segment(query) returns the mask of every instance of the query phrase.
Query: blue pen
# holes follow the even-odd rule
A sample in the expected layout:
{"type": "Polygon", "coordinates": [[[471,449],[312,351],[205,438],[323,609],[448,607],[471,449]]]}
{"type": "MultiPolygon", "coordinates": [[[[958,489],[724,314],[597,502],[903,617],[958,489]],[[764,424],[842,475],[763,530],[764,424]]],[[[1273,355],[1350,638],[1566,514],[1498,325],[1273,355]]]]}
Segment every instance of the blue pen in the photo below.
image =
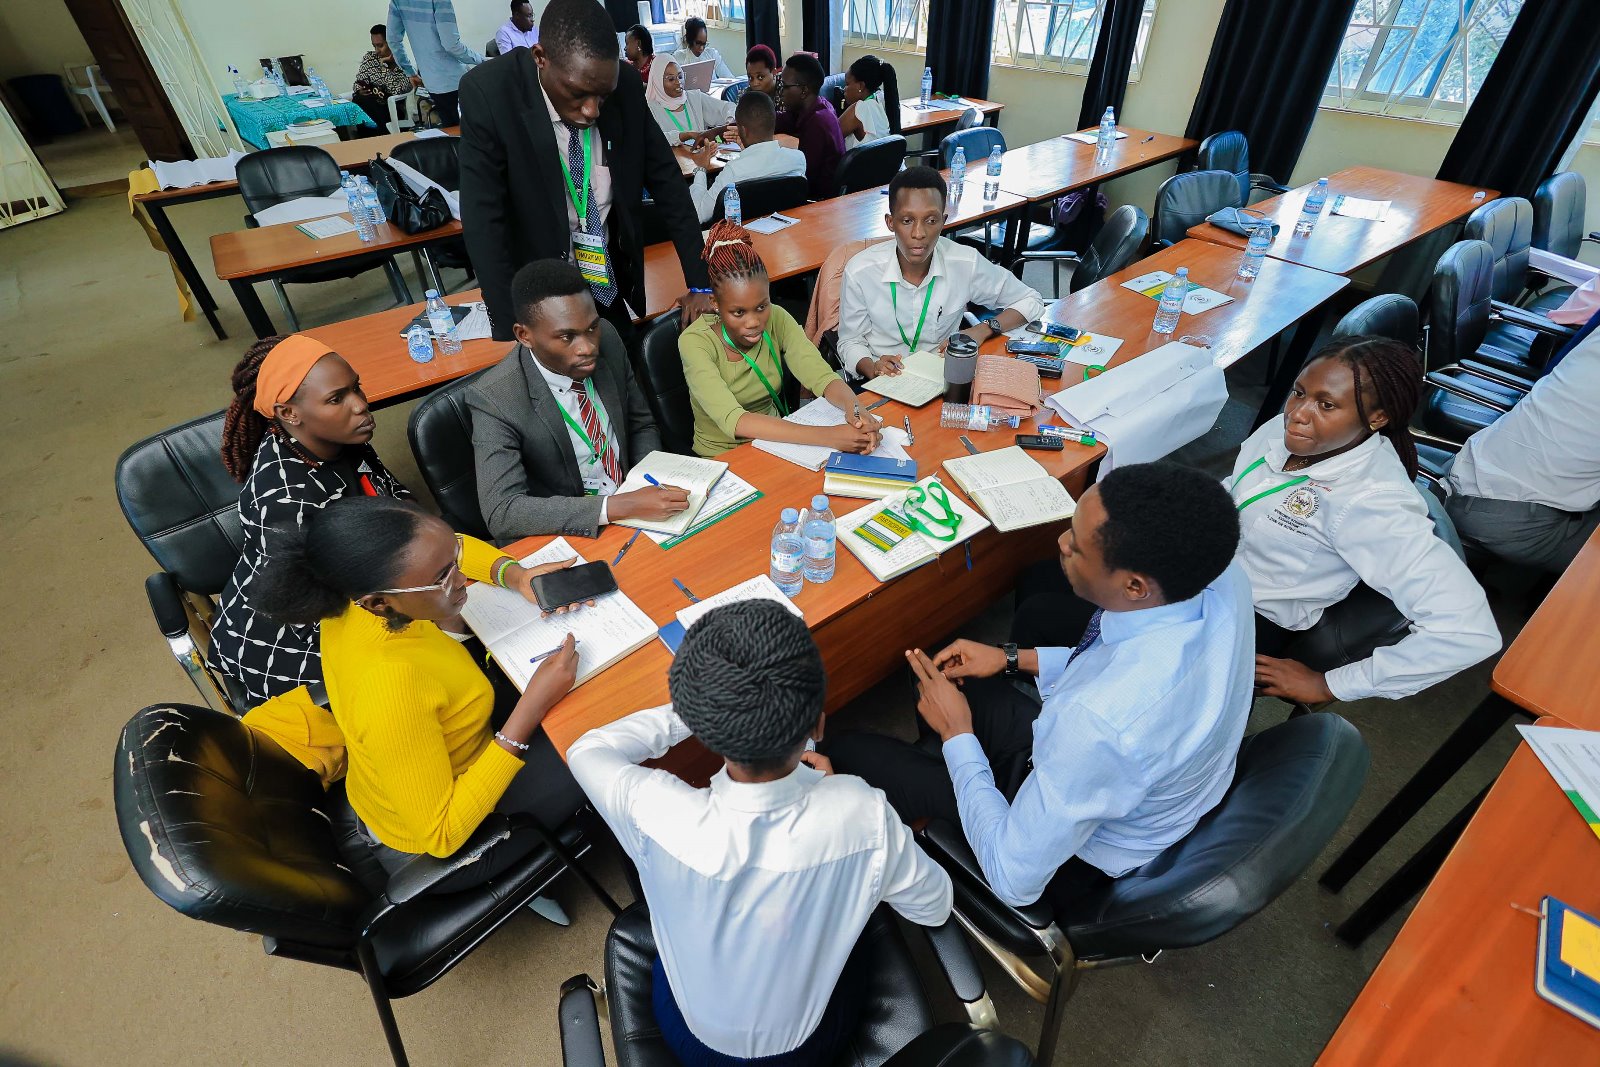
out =
{"type": "Polygon", "coordinates": [[[970,542],[966,542],[964,545],[967,571],[971,571],[973,567],[973,560],[970,546],[970,542]]]}
{"type": "MultiPolygon", "coordinates": [[[[563,645],[558,645],[557,647],[531,657],[529,663],[537,663],[562,650],[563,645]]],[[[578,639],[574,638],[573,643],[575,649],[581,643],[578,639]]]]}
{"type": "Polygon", "coordinates": [[[661,484],[652,476],[647,473],[642,476],[651,486],[660,487],[661,484]]]}
{"type": "Polygon", "coordinates": [[[618,565],[626,553],[644,530],[636,530],[636,531],[622,547],[614,558],[611,564],[614,567],[618,565]]]}
{"type": "Polygon", "coordinates": [[[673,578],[673,584],[688,598],[691,603],[699,603],[700,599],[689,590],[680,580],[673,578]]]}

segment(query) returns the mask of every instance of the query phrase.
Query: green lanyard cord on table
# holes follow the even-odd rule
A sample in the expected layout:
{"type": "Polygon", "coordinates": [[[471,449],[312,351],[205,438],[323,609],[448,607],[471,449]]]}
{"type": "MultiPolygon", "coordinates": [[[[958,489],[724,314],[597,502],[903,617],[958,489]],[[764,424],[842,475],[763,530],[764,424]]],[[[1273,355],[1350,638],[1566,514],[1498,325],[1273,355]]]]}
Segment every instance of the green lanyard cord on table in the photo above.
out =
{"type": "MultiPolygon", "coordinates": [[[[731,340],[724,324],[721,328],[722,337],[729,348],[740,355],[760,381],[782,417],[789,413],[779,394],[766,376],[749,354],[741,350],[731,340]]],[[[762,336],[775,363],[780,383],[782,382],[783,365],[768,331],[763,330],[762,336]]],[[[753,351],[759,349],[759,343],[753,351]]]]}
{"type": "Polygon", "coordinates": [[[559,153],[566,190],[578,220],[580,231],[587,232],[587,210],[590,176],[592,168],[592,149],[593,127],[583,130],[582,142],[584,163],[580,182],[575,183],[565,153],[559,153]],[[581,201],[577,191],[580,187],[584,190],[581,201]]]}
{"type": "Polygon", "coordinates": [[[929,483],[926,490],[921,486],[915,486],[906,493],[904,512],[908,525],[918,532],[940,541],[951,542],[955,539],[964,518],[952,507],[947,490],[936,480],[929,483]],[[929,503],[935,505],[944,513],[942,517],[931,514],[924,505],[929,503]]]}
{"type": "MultiPolygon", "coordinates": [[[[580,423],[575,420],[567,411],[558,404],[558,410],[562,418],[590,450],[591,455],[590,464],[598,464],[602,461],[596,446],[580,423]]],[[[609,438],[609,434],[597,406],[590,397],[590,407],[595,413],[596,421],[603,435],[609,438]]],[[[588,396],[587,387],[581,384],[575,384],[573,388],[582,390],[588,396]]]]}
{"type": "MultiPolygon", "coordinates": [[[[1251,504],[1261,499],[1310,480],[1308,476],[1302,475],[1257,493],[1240,503],[1236,505],[1236,510],[1241,512],[1251,504]]],[[[1247,476],[1253,471],[1264,464],[1265,460],[1264,455],[1245,468],[1230,486],[1230,493],[1247,476]]]]}
{"type": "Polygon", "coordinates": [[[898,317],[897,282],[889,282],[897,329],[903,342],[907,347],[908,353],[917,351],[917,346],[920,341],[932,295],[938,279],[934,278],[930,283],[926,293],[913,337],[908,340],[898,317]]]}
{"type": "Polygon", "coordinates": [[[684,122],[680,124],[673,110],[669,108],[663,107],[664,111],[677,129],[682,133],[689,130],[688,106],[686,101],[683,109],[684,115],[684,122]]]}

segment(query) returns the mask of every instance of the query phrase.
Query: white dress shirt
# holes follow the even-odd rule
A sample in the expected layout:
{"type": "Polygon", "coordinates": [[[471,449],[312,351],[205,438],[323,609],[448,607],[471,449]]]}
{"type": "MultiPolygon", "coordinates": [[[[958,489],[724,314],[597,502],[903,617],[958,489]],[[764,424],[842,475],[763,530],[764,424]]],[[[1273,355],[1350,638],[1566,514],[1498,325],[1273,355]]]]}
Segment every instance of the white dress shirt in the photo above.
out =
{"type": "Polygon", "coordinates": [[[698,90],[691,90],[682,94],[682,103],[670,110],[662,104],[647,101],[647,107],[670,146],[678,146],[683,132],[720,130],[732,120],[735,105],[712,97],[698,90]]]}
{"type": "Polygon", "coordinates": [[[497,31],[495,39],[502,55],[510,53],[515,47],[526,47],[531,49],[540,40],[537,24],[525,32],[518,29],[513,20],[509,19],[497,31]]]}
{"type": "Polygon", "coordinates": [[[581,736],[567,752],[568,767],[638,868],[663,969],[690,1029],[701,1042],[725,1055],[751,1059],[791,1051],[816,1028],[857,938],[877,904],[886,902],[907,920],[924,925],[941,925],[950,915],[954,890],[947,874],[923,853],[881,792],[853,775],[826,775],[803,764],[784,779],[760,784],[736,782],[720,770],[706,789],[694,788],[669,772],[637,766],[691,735],[684,723],[669,705],[638,712],[581,736]]]}
{"type": "Polygon", "coordinates": [[[1002,899],[1018,907],[1039,900],[1054,873],[1074,855],[1115,878],[1137,868],[1183,838],[1222,797],[1232,781],[1237,752],[1254,697],[1254,624],[1248,580],[1235,562],[1202,593],[1183,602],[1139,610],[1102,613],[1100,637],[1077,654],[1066,648],[1038,649],[1038,688],[1044,705],[1034,725],[1032,769],[1010,804],[996,786],[986,755],[972,733],[955,736],[944,744],[943,753],[954,785],[962,826],[988,881],[1002,899]]]}
{"type": "Polygon", "coordinates": [[[1397,699],[1414,694],[1495,653],[1502,641],[1482,588],[1456,554],[1436,536],[1425,503],[1388,440],[1376,433],[1352,450],[1288,474],[1282,414],[1257,430],[1242,446],[1227,484],[1236,503],[1301,476],[1311,479],[1255,501],[1240,512],[1241,537],[1238,557],[1250,578],[1256,611],[1283,628],[1299,631],[1314,625],[1327,607],[1342,601],[1361,580],[1389,599],[1411,623],[1411,633],[1395,645],[1377,649],[1371,657],[1326,672],[1329,690],[1341,701],[1375,697],[1397,699]],[[1245,468],[1264,456],[1265,462],[1241,478],[1245,468]]]}
{"type": "Polygon", "coordinates": [[[685,47],[679,48],[675,50],[672,57],[679,65],[680,69],[686,64],[702,62],[709,60],[714,61],[713,74],[713,79],[732,79],[734,75],[715,47],[708,44],[701,55],[695,56],[691,50],[685,47]]]}
{"type": "MultiPolygon", "coordinates": [[[[580,140],[586,136],[592,138],[590,183],[600,215],[603,228],[608,219],[612,204],[612,184],[609,172],[607,142],[596,125],[588,131],[579,130],[580,140]]],[[[570,131],[546,95],[547,112],[552,123],[556,149],[561,160],[566,160],[570,131]]],[[[565,196],[570,233],[581,233],[577,212],[570,196],[565,196]]],[[[584,194],[577,184],[581,176],[574,171],[572,175],[575,193],[580,197],[584,194]]]]}
{"type": "Polygon", "coordinates": [[[940,236],[936,243],[929,272],[920,285],[907,284],[902,274],[895,241],[881,242],[860,252],[847,263],[841,280],[838,352],[847,376],[857,377],[855,369],[859,360],[890,354],[908,354],[908,340],[917,340],[917,350],[933,352],[958,329],[969,302],[992,308],[1017,310],[1027,320],[1038,319],[1046,307],[1042,296],[1007,270],[987,260],[975,249],[940,236]],[[929,286],[934,288],[920,339],[915,336],[918,321],[929,286]],[[891,299],[891,282],[898,288],[898,298],[891,299]]]}
{"type": "Polygon", "coordinates": [[[856,118],[861,122],[863,129],[862,135],[845,135],[845,146],[847,150],[867,141],[887,136],[892,132],[884,104],[875,93],[857,102],[854,106],[856,118]]]}
{"type": "Polygon", "coordinates": [[[806,177],[806,156],[798,150],[786,147],[774,140],[748,145],[731,159],[708,185],[708,176],[704,170],[697,169],[690,186],[690,193],[702,224],[709,222],[720,199],[729,184],[771,177],[806,177]]]}
{"type": "MultiPolygon", "coordinates": [[[[608,497],[617,491],[617,483],[606,474],[603,464],[593,455],[589,446],[571,425],[562,420],[577,463],[579,474],[586,488],[595,487],[598,495],[602,498],[598,523],[602,526],[608,524],[608,497]]],[[[546,382],[556,403],[577,425],[582,425],[582,419],[574,392],[574,379],[549,370],[529,351],[528,358],[546,382]]],[[[590,386],[586,391],[598,421],[612,448],[617,447],[610,439],[613,433],[613,424],[596,390],[590,386]]]]}
{"type": "Polygon", "coordinates": [[[1599,330],[1580,343],[1516,405],[1490,425],[1474,433],[1454,459],[1446,484],[1451,493],[1503,501],[1541,504],[1564,512],[1585,513],[1600,503],[1600,381],[1600,334],[1599,330]]]}

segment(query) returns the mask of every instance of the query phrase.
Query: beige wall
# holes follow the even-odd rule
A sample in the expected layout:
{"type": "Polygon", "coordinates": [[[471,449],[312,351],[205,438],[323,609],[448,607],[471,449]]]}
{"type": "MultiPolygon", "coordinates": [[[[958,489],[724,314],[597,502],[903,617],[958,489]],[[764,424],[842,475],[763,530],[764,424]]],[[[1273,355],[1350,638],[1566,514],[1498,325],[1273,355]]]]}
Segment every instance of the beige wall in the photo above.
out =
{"type": "Polygon", "coordinates": [[[0,0],[0,80],[28,74],[47,73],[61,74],[63,65],[92,62],[92,54],[62,0],[0,0]]]}

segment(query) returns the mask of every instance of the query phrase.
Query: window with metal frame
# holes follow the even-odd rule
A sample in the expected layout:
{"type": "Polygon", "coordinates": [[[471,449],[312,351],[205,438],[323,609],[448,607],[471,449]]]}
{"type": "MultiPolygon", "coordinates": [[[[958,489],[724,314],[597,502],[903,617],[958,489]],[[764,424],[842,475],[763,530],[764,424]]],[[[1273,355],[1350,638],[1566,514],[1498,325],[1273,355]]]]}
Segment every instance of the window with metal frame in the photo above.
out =
{"type": "MultiPolygon", "coordinates": [[[[994,10],[993,55],[995,62],[1017,67],[1058,71],[1087,75],[1090,68],[1104,13],[1108,0],[998,0],[994,10]]],[[[1130,75],[1131,82],[1138,79],[1155,15],[1157,0],[1144,0],[1130,75]]]]}
{"type": "Polygon", "coordinates": [[[915,51],[925,50],[927,43],[927,0],[844,0],[843,9],[844,38],[847,43],[858,45],[881,45],[915,51]]]}
{"type": "Polygon", "coordinates": [[[1326,85],[1322,107],[1458,125],[1480,88],[1525,0],[1358,0],[1326,85]]]}
{"type": "Polygon", "coordinates": [[[663,20],[668,23],[680,23],[690,17],[700,17],[710,26],[722,27],[743,26],[745,18],[745,0],[663,0],[663,20]]]}

